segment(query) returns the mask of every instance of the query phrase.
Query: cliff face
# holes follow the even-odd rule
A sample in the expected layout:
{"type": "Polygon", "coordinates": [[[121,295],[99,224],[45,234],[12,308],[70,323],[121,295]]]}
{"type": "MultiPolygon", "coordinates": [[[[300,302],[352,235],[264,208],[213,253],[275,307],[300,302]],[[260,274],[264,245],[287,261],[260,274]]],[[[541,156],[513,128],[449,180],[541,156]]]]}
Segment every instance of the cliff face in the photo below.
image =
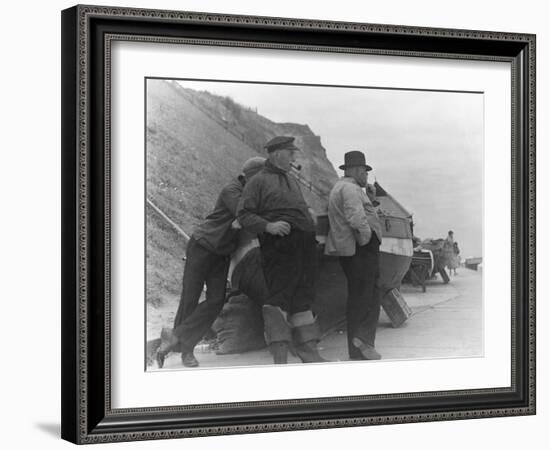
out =
{"type": "MultiPolygon", "coordinates": [[[[190,236],[193,229],[211,210],[221,189],[233,178],[239,174],[244,161],[253,156],[266,156],[263,147],[268,140],[278,135],[295,135],[297,146],[302,149],[298,162],[302,167],[299,175],[305,198],[317,213],[325,213],[327,203],[326,195],[338,176],[328,159],[320,140],[307,125],[273,122],[250,109],[237,104],[232,99],[184,88],[174,81],[148,80],[147,86],[146,155],[147,170],[146,174],[147,198],[155,204],[190,236]]],[[[180,292],[185,242],[152,208],[147,207],[147,300],[153,305],[176,299],[180,292]]]]}

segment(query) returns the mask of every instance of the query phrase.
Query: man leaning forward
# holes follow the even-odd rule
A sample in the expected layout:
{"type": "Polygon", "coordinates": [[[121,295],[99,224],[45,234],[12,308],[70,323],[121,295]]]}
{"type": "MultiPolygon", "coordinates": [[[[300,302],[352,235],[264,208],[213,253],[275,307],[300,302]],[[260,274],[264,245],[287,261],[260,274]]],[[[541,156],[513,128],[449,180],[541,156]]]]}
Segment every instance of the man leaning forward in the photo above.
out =
{"type": "Polygon", "coordinates": [[[235,223],[237,206],[244,186],[264,165],[265,158],[253,157],[245,162],[242,169],[243,174],[224,187],[218,197],[214,209],[194,230],[186,249],[186,261],[183,276],[181,298],[175,318],[173,328],[163,330],[161,344],[156,354],[156,359],[159,367],[163,367],[167,354],[172,351],[181,351],[182,364],[186,367],[195,367],[199,365],[193,351],[195,347],[208,331],[224,305],[226,297],[226,285],[231,253],[237,248],[239,228],[235,223]],[[205,285],[207,289],[205,301],[198,303],[205,285]]]}

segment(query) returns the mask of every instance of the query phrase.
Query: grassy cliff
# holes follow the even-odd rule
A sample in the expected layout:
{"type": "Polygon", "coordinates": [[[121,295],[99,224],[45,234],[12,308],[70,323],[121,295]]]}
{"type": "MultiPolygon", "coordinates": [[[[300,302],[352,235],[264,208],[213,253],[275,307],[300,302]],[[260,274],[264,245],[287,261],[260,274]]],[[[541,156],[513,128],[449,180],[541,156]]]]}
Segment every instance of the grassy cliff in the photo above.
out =
{"type": "MultiPolygon", "coordinates": [[[[181,87],[176,81],[147,80],[147,110],[146,129],[147,197],[190,236],[193,229],[211,210],[221,189],[233,178],[239,174],[244,161],[253,156],[266,156],[262,146],[275,135],[294,135],[298,146],[303,149],[300,159],[302,175],[323,191],[328,191],[338,176],[327,157],[319,139],[306,124],[275,123],[227,97],[222,97],[181,87]]],[[[181,287],[185,241],[154,209],[147,206],[147,302],[152,307],[177,301],[181,287]]],[[[326,200],[304,188],[305,199],[319,214],[326,209],[326,200]]]]}

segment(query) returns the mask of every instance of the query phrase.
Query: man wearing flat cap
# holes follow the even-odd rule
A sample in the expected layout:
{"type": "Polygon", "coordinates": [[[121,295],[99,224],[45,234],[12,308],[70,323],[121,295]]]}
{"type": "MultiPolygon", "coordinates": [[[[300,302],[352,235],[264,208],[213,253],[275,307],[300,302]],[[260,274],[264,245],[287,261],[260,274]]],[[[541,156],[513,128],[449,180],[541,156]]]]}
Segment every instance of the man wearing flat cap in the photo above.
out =
{"type": "Polygon", "coordinates": [[[262,309],[264,321],[265,337],[276,364],[287,364],[288,349],[292,347],[303,362],[321,362],[326,361],[318,354],[317,345],[320,338],[320,329],[312,310],[316,295],[315,290],[317,261],[315,233],[316,227],[312,211],[305,201],[297,181],[289,172],[295,159],[295,152],[299,150],[294,144],[295,137],[279,136],[270,140],[265,146],[269,156],[265,166],[245,187],[238,209],[238,219],[243,228],[257,235],[259,239],[263,271],[269,295],[262,309]]]}
{"type": "Polygon", "coordinates": [[[380,359],[381,355],[375,349],[375,336],[380,310],[380,298],[376,283],[379,272],[379,248],[382,238],[382,229],[373,202],[362,188],[368,188],[367,175],[372,168],[366,164],[365,155],[359,151],[349,151],[344,156],[345,164],[339,167],[344,171],[344,176],[335,185],[329,194],[328,215],[330,228],[325,247],[325,254],[338,256],[347,280],[347,334],[349,355],[351,359],[367,360],[380,359]]]}
{"type": "Polygon", "coordinates": [[[187,367],[195,367],[199,364],[193,353],[194,348],[207,332],[220,312],[225,302],[226,282],[231,253],[237,249],[239,227],[235,221],[237,206],[246,182],[264,167],[265,158],[254,157],[247,160],[242,167],[242,174],[223,188],[218,198],[213,211],[196,227],[186,248],[186,260],[180,301],[172,330],[163,330],[162,341],[156,356],[159,367],[163,366],[166,355],[171,351],[180,351],[183,365],[187,367]],[[205,301],[199,304],[199,300],[205,284],[207,288],[205,301]]]}

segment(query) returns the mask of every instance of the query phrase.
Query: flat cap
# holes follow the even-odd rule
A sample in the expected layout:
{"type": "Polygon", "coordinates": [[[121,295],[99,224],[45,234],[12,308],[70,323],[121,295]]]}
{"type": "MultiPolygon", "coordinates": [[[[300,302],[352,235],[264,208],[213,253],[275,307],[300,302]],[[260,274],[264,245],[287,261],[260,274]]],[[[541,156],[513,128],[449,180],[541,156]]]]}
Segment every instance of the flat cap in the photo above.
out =
{"type": "Polygon", "coordinates": [[[294,145],[295,138],[291,136],[276,136],[268,142],[264,146],[268,153],[272,152],[276,150],[286,149],[291,150],[301,150],[294,145]]]}

